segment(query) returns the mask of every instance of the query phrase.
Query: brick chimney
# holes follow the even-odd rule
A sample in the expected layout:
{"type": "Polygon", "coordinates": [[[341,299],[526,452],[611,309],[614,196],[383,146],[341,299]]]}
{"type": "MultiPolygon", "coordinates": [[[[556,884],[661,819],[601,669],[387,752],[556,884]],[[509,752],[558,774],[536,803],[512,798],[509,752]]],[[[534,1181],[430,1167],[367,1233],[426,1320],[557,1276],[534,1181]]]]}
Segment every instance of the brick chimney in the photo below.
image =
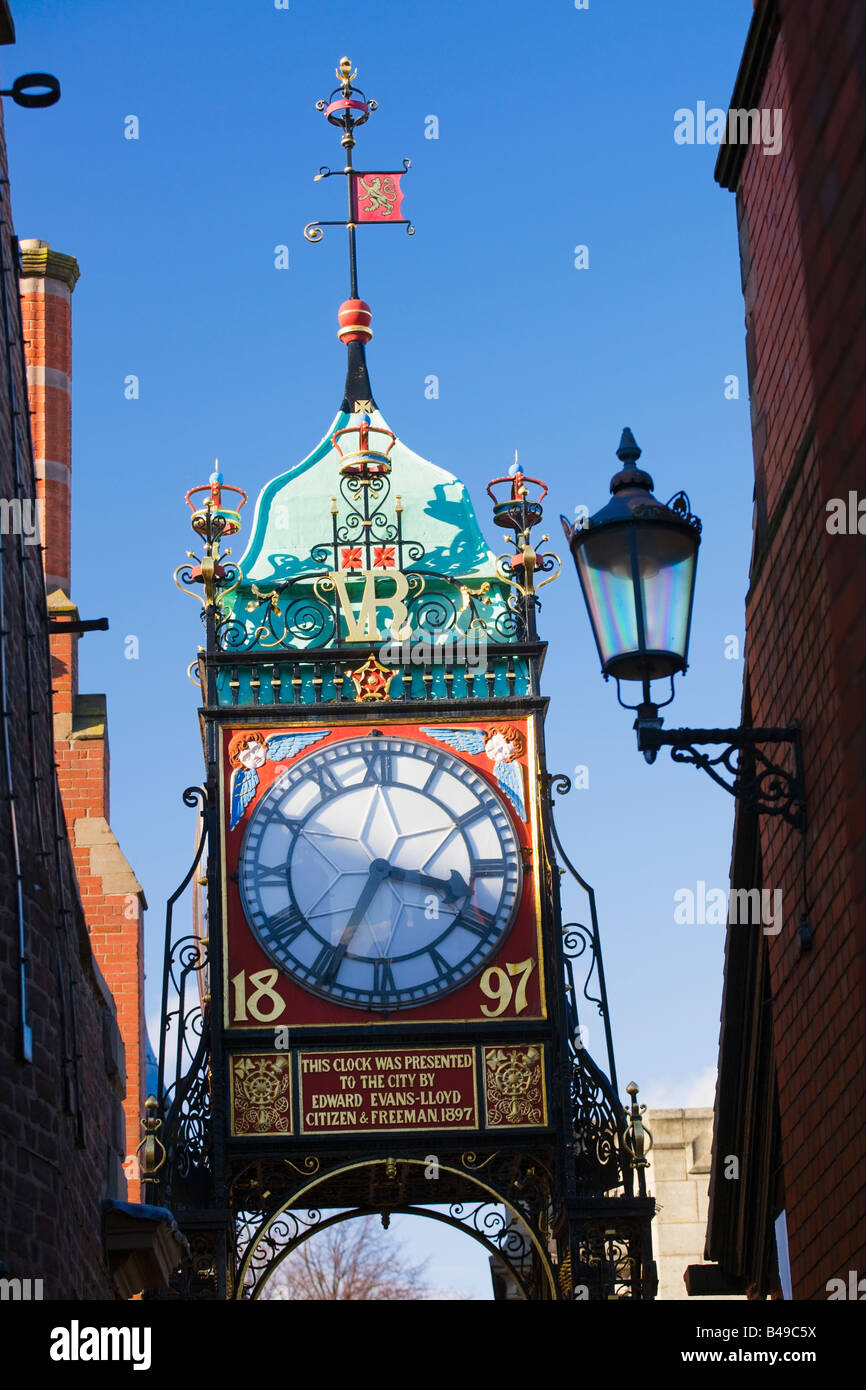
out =
{"type": "Polygon", "coordinates": [[[31,408],[37,492],[43,524],[44,564],[48,593],[57,589],[70,593],[71,431],[71,297],[80,273],[76,258],[54,252],[44,240],[20,241],[22,317],[27,353],[27,377],[31,408]]]}
{"type": "MultiPolygon", "coordinates": [[[[21,301],[40,527],[49,611],[71,619],[78,616],[70,600],[71,450],[71,297],[80,272],[76,259],[53,251],[45,240],[24,240],[19,243],[21,258],[21,301]]],[[[71,716],[78,681],[77,656],[78,636],[54,636],[51,641],[55,715],[71,716]]]]}
{"type": "MultiPolygon", "coordinates": [[[[109,752],[105,695],[79,694],[77,649],[81,633],[52,633],[51,640],[55,757],[81,898],[94,953],[115,1000],[126,1060],[126,1169],[131,1200],[140,1193],[135,1152],[141,1137],[140,1120],[143,1113],[145,1052],[143,930],[144,894],[109,825],[109,752]]],[[[43,240],[22,240],[20,289],[47,599],[50,616],[75,623],[80,615],[71,597],[71,299],[80,272],[75,258],[55,251],[43,240]]]]}

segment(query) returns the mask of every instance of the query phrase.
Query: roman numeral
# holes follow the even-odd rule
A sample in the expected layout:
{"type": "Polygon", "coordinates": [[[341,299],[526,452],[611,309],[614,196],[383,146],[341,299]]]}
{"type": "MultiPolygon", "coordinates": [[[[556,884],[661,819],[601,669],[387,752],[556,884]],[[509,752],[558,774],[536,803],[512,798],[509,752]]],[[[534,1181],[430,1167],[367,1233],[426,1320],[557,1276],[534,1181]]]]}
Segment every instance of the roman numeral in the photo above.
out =
{"type": "Polygon", "coordinates": [[[424,782],[419,790],[424,793],[432,794],[435,788],[435,785],[440,776],[442,769],[438,763],[434,762],[428,765],[427,774],[424,782]]]}
{"type": "Polygon", "coordinates": [[[288,872],[286,864],[275,866],[258,866],[255,873],[256,886],[260,888],[286,887],[288,883],[288,872]]]}
{"type": "Polygon", "coordinates": [[[393,783],[393,768],[392,755],[387,751],[365,753],[366,771],[363,785],[393,783]]]}
{"type": "Polygon", "coordinates": [[[504,876],[507,868],[503,859],[473,859],[471,867],[471,877],[477,877],[504,876]]]}
{"type": "Polygon", "coordinates": [[[435,947],[428,947],[427,952],[432,962],[438,976],[450,978],[453,973],[453,968],[445,958],[437,951],[435,947]]]}
{"type": "Polygon", "coordinates": [[[332,983],[336,977],[346,953],[346,947],[341,944],[333,945],[325,944],[318,954],[311,967],[312,974],[320,983],[327,984],[332,983]]]}
{"type": "Polygon", "coordinates": [[[473,904],[465,910],[465,916],[471,915],[488,929],[493,926],[496,920],[495,914],[489,912],[473,904]]]}
{"type": "Polygon", "coordinates": [[[320,764],[312,769],[309,775],[317,781],[323,796],[344,790],[335,775],[327,765],[320,764]]]}
{"type": "Polygon", "coordinates": [[[393,974],[390,960],[381,959],[374,962],[374,970],[373,993],[382,996],[394,996],[397,992],[396,984],[393,974]]]}
{"type": "Polygon", "coordinates": [[[496,921],[495,916],[475,906],[469,906],[454,920],[453,927],[460,926],[482,939],[487,938],[496,921]]]}
{"type": "Polygon", "coordinates": [[[289,945],[307,926],[305,919],[294,905],[290,905],[267,919],[265,926],[275,943],[284,947],[289,945]]]}

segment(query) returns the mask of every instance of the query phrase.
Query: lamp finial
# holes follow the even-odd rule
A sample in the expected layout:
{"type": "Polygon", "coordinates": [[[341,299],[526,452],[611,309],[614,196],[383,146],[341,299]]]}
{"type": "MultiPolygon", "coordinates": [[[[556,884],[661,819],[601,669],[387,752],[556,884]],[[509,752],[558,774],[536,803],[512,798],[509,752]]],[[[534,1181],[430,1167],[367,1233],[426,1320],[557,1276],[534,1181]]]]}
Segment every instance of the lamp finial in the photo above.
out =
{"type": "Polygon", "coordinates": [[[622,432],[621,439],[616,454],[623,464],[634,466],[641,455],[642,451],[638,445],[630,428],[626,426],[622,432]]]}

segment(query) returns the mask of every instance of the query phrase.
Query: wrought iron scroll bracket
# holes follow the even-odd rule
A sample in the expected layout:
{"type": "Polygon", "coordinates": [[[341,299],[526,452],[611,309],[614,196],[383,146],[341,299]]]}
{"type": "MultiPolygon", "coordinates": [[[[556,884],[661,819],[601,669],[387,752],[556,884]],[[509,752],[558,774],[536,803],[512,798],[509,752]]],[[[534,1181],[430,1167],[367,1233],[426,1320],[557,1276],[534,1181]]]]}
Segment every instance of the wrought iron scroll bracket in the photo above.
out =
{"type": "Polygon", "coordinates": [[[672,761],[692,765],[703,770],[720,786],[756,813],[781,816],[788,824],[801,831],[805,830],[805,803],[800,731],[797,725],[780,728],[688,729],[663,730],[652,720],[644,720],[639,716],[635,723],[639,749],[650,763],[654,761],[660,746],[670,746],[672,761]],[[790,745],[794,770],[782,766],[759,745],[790,745]],[[714,755],[701,749],[706,744],[724,746],[714,755]]]}
{"type": "Polygon", "coordinates": [[[207,1068],[209,1048],[205,998],[200,982],[209,965],[208,939],[187,933],[175,940],[173,929],[174,906],[188,886],[200,863],[207,839],[207,788],[199,786],[186,787],[182,798],[185,806],[199,810],[201,825],[192,862],[166,905],[160,1035],[156,1095],[148,1098],[142,1176],[151,1187],[150,1200],[154,1199],[153,1185],[161,1184],[165,1196],[196,1167],[207,1164],[209,1097],[207,1068]],[[173,1059],[168,1058],[168,1034],[173,1034],[173,1059]],[[188,991],[195,986],[192,1004],[188,1001],[188,991]]]}
{"type": "MultiPolygon", "coordinates": [[[[559,874],[568,872],[587,896],[590,914],[590,926],[579,923],[564,924],[562,936],[563,958],[568,996],[568,1011],[573,1023],[572,1034],[577,1033],[577,1040],[573,1039],[575,1047],[579,1050],[582,1046],[582,1036],[577,1029],[578,1002],[574,977],[573,963],[589,946],[591,959],[582,993],[587,1002],[596,1006],[604,1026],[609,1078],[615,1094],[618,1090],[615,1060],[594,887],[586,881],[573,864],[562,846],[554,817],[551,812],[550,827],[556,856],[565,867],[559,874]],[[597,994],[588,992],[594,975],[597,983],[597,994]]],[[[554,804],[552,794],[566,795],[571,789],[571,779],[564,773],[546,773],[546,787],[551,797],[551,809],[554,804]]]]}

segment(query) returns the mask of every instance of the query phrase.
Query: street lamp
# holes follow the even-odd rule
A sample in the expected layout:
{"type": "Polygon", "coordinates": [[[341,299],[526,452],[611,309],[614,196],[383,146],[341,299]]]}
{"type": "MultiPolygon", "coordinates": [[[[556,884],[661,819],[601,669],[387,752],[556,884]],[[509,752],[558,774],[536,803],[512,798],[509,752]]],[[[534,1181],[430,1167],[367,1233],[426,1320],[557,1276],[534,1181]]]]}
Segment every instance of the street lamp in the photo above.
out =
{"type": "Polygon", "coordinates": [[[638,710],[638,722],[658,718],[658,705],[651,700],[650,682],[668,677],[673,698],[673,675],[686,669],[701,522],[691,512],[684,492],[663,505],[652,494],[653,478],[636,464],[641,452],[630,429],[625,428],[616,454],[623,466],[610,481],[611,501],[587,521],[572,527],[562,519],[574,558],[604,675],[615,679],[622,704],[620,681],[641,682],[643,703],[623,706],[638,710]]]}
{"type": "Polygon", "coordinates": [[[674,675],[686,672],[701,522],[691,511],[688,497],[682,490],[663,505],[652,495],[653,478],[636,465],[641,453],[630,429],[624,428],[616,455],[623,466],[611,479],[611,501],[591,517],[573,525],[563,516],[561,520],[575,563],[605,679],[615,678],[619,704],[636,712],[637,747],[652,764],[661,745],[670,746],[673,761],[690,763],[705,770],[719,785],[760,812],[778,814],[802,830],[804,817],[799,729],[695,729],[663,730],[659,710],[674,700],[674,675]],[[777,765],[758,745],[787,743],[793,747],[794,773],[777,765]],[[622,681],[641,683],[642,699],[634,705],[622,700],[622,681]],[[652,698],[651,681],[667,679],[671,685],[668,698],[660,702],[652,698]],[[713,757],[696,747],[707,743],[727,745],[713,757]]]}

